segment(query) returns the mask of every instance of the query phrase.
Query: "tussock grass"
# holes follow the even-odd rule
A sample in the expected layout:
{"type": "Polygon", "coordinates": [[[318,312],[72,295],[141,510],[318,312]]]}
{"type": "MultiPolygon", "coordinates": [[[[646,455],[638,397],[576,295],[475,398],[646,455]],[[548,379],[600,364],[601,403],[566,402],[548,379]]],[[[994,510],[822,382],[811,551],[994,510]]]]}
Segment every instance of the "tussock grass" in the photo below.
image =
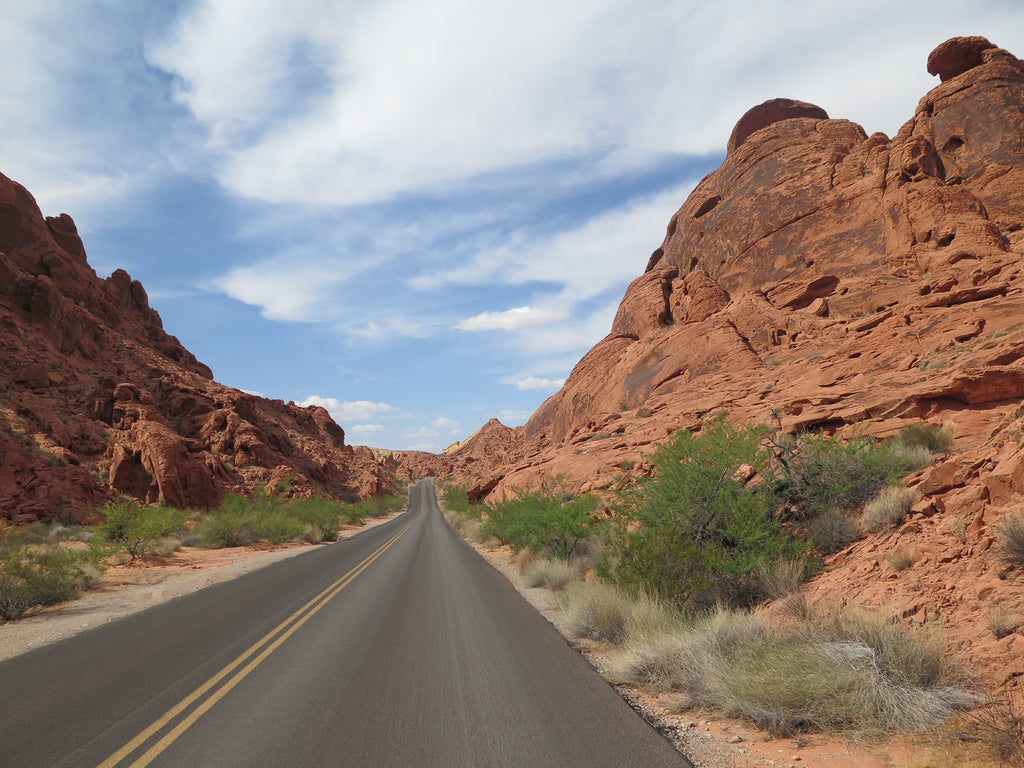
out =
{"type": "Polygon", "coordinates": [[[564,589],[571,583],[579,580],[581,575],[579,567],[563,560],[543,558],[537,559],[522,572],[526,584],[530,587],[542,587],[556,591],[564,589]]]}
{"type": "Polygon", "coordinates": [[[884,487],[864,506],[862,517],[865,529],[870,532],[876,532],[898,525],[909,511],[917,498],[917,494],[912,490],[901,485],[889,485],[884,487]]]}
{"type": "Polygon", "coordinates": [[[1024,764],[1024,712],[1017,703],[1010,700],[991,703],[965,714],[958,718],[950,729],[950,734],[953,738],[976,745],[1003,765],[1015,766],[1024,764]]]}
{"type": "Polygon", "coordinates": [[[617,680],[688,693],[696,702],[745,719],[779,736],[807,730],[838,731],[857,736],[926,729],[935,725],[956,712],[978,704],[976,697],[951,675],[944,661],[942,639],[934,629],[912,629],[896,621],[864,615],[813,615],[786,627],[772,623],[766,615],[718,609],[679,631],[639,638],[631,642],[612,673],[617,680]]]}
{"type": "Polygon", "coordinates": [[[824,555],[833,554],[843,549],[858,539],[860,534],[857,524],[849,514],[839,509],[833,508],[822,513],[812,520],[808,529],[808,538],[818,552],[824,555]]]}
{"type": "Polygon", "coordinates": [[[952,449],[953,441],[952,431],[937,425],[931,425],[921,422],[906,426],[900,429],[895,438],[896,442],[908,447],[921,447],[932,453],[946,452],[952,449]]]}
{"type": "Polygon", "coordinates": [[[1000,555],[1005,562],[1012,566],[1019,567],[1024,567],[1024,512],[1018,510],[1006,516],[996,527],[999,540],[1000,555]]]}
{"type": "Polygon", "coordinates": [[[671,627],[677,626],[679,621],[678,614],[667,609],[656,601],[644,596],[634,596],[613,585],[602,582],[577,582],[569,585],[559,596],[559,605],[563,609],[568,630],[574,636],[607,642],[616,645],[623,645],[632,639],[666,631],[671,627]]]}
{"type": "Polygon", "coordinates": [[[805,559],[797,558],[790,558],[771,562],[759,568],[757,574],[765,592],[770,598],[777,599],[784,598],[798,591],[801,585],[807,576],[808,564],[805,559]]]}

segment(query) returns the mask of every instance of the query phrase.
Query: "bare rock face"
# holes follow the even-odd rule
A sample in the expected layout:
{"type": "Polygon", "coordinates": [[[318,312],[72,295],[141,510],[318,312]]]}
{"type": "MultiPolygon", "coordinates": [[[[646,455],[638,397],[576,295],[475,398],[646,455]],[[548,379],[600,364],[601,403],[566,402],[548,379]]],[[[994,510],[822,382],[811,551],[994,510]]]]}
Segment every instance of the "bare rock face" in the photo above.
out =
{"type": "Polygon", "coordinates": [[[294,494],[326,492],[349,499],[394,490],[394,468],[354,454],[343,432],[324,409],[257,398],[215,383],[211,372],[163,328],[142,284],[119,269],[104,281],[88,266],[85,250],[73,220],[66,214],[44,219],[31,195],[20,185],[0,175],[0,459],[0,519],[22,522],[51,519],[95,521],[96,509],[119,494],[189,509],[214,506],[226,491],[248,492],[261,483],[272,485],[291,474],[294,494]]]}
{"type": "Polygon", "coordinates": [[[922,98],[912,118],[891,139],[798,101],[774,100],[754,108],[738,121],[722,166],[702,180],[668,224],[665,239],[627,290],[610,333],[579,361],[563,388],[544,403],[525,426],[512,431],[503,454],[477,449],[470,439],[455,454],[474,458],[441,469],[486,498],[564,478],[570,491],[613,490],[652,470],[647,457],[675,429],[696,429],[716,414],[793,433],[808,430],[887,436],[920,420],[952,429],[956,451],[906,481],[921,497],[904,524],[837,554],[811,591],[831,604],[857,603],[889,610],[895,605],[912,621],[942,620],[951,647],[977,666],[979,680],[996,688],[1019,687],[1024,671],[1016,640],[993,639],[986,618],[998,613],[1024,616],[1024,601],[1017,595],[998,556],[996,525],[1024,502],[1024,234],[1024,62],[982,38],[956,38],[940,45],[928,59],[928,69],[942,81],[922,98]],[[886,555],[897,548],[918,554],[905,579],[887,566],[886,555]]]}

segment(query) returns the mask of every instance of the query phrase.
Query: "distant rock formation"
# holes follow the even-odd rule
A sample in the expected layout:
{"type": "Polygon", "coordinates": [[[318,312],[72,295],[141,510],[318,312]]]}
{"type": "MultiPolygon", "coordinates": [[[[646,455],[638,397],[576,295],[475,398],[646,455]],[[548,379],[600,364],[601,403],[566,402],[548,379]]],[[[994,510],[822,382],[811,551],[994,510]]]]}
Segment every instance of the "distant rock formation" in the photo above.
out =
{"type": "Polygon", "coordinates": [[[120,494],[188,509],[214,506],[227,490],[248,492],[261,483],[272,487],[291,475],[290,493],[305,494],[320,490],[357,499],[394,489],[393,470],[345,445],[344,433],[324,409],[258,398],[213,382],[212,372],[165,330],[141,283],[119,269],[104,281],[89,267],[83,244],[71,216],[44,218],[30,193],[21,186],[0,174],[0,424],[0,518],[17,522],[54,519],[85,521],[94,518],[97,507],[120,494]]]}

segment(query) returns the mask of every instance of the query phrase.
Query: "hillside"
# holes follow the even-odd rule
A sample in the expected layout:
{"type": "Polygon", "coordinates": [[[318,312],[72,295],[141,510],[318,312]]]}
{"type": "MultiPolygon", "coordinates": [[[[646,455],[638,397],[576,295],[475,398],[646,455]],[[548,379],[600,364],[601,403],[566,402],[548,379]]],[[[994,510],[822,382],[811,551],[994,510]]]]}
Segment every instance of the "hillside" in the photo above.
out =
{"type": "Polygon", "coordinates": [[[738,423],[766,423],[785,433],[813,430],[884,437],[918,421],[950,428],[955,438],[953,451],[907,480],[920,499],[898,530],[868,537],[832,558],[811,589],[821,599],[893,608],[917,621],[943,620],[950,643],[979,667],[980,680],[998,687],[1015,685],[1024,673],[1024,637],[1014,632],[996,638],[994,619],[1024,626],[1022,589],[995,551],[995,527],[1005,514],[1020,507],[1024,490],[1024,272],[1024,62],[982,38],[954,38],[935,48],[926,65],[941,82],[921,99],[911,119],[891,138],[792,99],[775,99],[752,108],[735,125],[722,166],[702,180],[668,224],[665,240],[627,290],[609,334],[582,358],[563,387],[516,430],[493,421],[430,468],[468,486],[474,498],[494,497],[563,477],[572,491],[615,488],[650,470],[646,456],[675,429],[697,430],[706,419],[722,412],[738,423]],[[910,551],[914,564],[898,573],[886,564],[885,554],[910,551]]]}
{"type": "Polygon", "coordinates": [[[293,495],[320,491],[355,499],[394,490],[393,468],[378,462],[370,450],[346,445],[344,432],[324,409],[253,396],[214,382],[211,371],[163,329],[142,285],[121,269],[101,280],[90,267],[73,219],[67,215],[44,218],[29,191],[0,175],[0,357],[0,518],[16,522],[57,519],[82,522],[94,517],[95,510],[120,493],[181,508],[210,508],[228,491],[248,492],[261,483],[273,486],[287,479],[293,495]]]}

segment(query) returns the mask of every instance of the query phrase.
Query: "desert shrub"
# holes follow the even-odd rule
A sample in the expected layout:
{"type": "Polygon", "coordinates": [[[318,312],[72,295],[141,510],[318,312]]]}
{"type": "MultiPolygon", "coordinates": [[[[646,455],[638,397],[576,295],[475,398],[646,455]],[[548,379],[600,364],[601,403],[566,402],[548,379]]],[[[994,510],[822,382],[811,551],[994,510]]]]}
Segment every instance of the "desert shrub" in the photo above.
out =
{"type": "Polygon", "coordinates": [[[885,555],[885,559],[894,572],[901,572],[914,564],[918,558],[918,554],[913,551],[902,548],[896,548],[885,555]]]}
{"type": "Polygon", "coordinates": [[[558,602],[564,613],[567,631],[573,636],[603,641],[618,645],[628,642],[631,638],[664,631],[668,628],[678,626],[679,616],[645,595],[630,595],[611,584],[603,582],[586,582],[578,581],[568,585],[559,595],[558,602]]]}
{"type": "Polygon", "coordinates": [[[809,510],[819,514],[831,509],[850,510],[860,507],[878,493],[881,488],[895,482],[920,466],[914,457],[894,443],[879,443],[868,438],[857,437],[845,442],[837,436],[805,435],[798,440],[796,449],[784,472],[787,490],[809,510]]]}
{"type": "Polygon", "coordinates": [[[524,581],[528,587],[541,587],[557,591],[563,589],[572,582],[580,579],[580,572],[578,567],[564,560],[543,558],[535,561],[523,571],[524,581]]]}
{"type": "Polygon", "coordinates": [[[757,575],[761,583],[766,596],[776,599],[784,598],[798,591],[801,585],[808,576],[810,570],[808,561],[803,558],[792,558],[790,559],[782,559],[763,565],[757,569],[757,575]]]}
{"type": "Polygon", "coordinates": [[[293,499],[287,502],[286,506],[287,514],[303,522],[307,526],[303,537],[315,544],[324,541],[333,541],[337,540],[344,507],[339,503],[323,497],[312,497],[303,499],[293,499]]]}
{"type": "Polygon", "coordinates": [[[155,541],[186,530],[186,512],[162,506],[144,506],[133,500],[125,500],[105,506],[101,511],[105,520],[97,527],[111,541],[122,547],[128,554],[132,561],[143,557],[155,541]]]}
{"type": "Polygon", "coordinates": [[[946,452],[952,448],[953,442],[953,436],[951,431],[938,425],[931,425],[920,422],[902,427],[895,437],[895,441],[905,446],[918,446],[924,448],[933,453],[946,452]]]}
{"type": "Polygon", "coordinates": [[[1010,565],[1017,567],[1024,567],[1024,512],[1018,510],[1008,515],[995,527],[999,540],[999,549],[1002,559],[1010,565]]]}
{"type": "Polygon", "coordinates": [[[815,616],[791,625],[772,625],[766,616],[720,609],[680,631],[642,639],[632,644],[614,672],[621,680],[686,691],[697,703],[743,717],[779,736],[805,730],[841,731],[859,736],[928,728],[977,703],[977,698],[952,676],[944,661],[942,638],[931,627],[915,628],[883,617],[853,616],[815,616]]]}
{"type": "Polygon", "coordinates": [[[818,552],[824,555],[832,554],[839,551],[855,541],[860,535],[856,524],[849,514],[838,509],[832,509],[824,512],[813,519],[808,527],[808,539],[818,552]]]}
{"type": "Polygon", "coordinates": [[[346,515],[351,522],[358,522],[366,518],[381,517],[399,511],[405,507],[407,500],[405,494],[395,494],[397,495],[378,496],[363,500],[346,506],[346,515]]]}
{"type": "Polygon", "coordinates": [[[522,493],[517,497],[486,505],[487,518],[481,529],[481,534],[494,536],[517,552],[522,549],[529,549],[536,553],[547,552],[553,557],[568,560],[580,542],[596,533],[598,529],[590,515],[597,505],[597,499],[590,495],[566,499],[566,494],[543,490],[522,493]]]}
{"type": "Polygon", "coordinates": [[[167,557],[171,555],[184,545],[182,539],[174,536],[163,537],[153,542],[150,550],[155,554],[161,557],[167,557]]]}
{"type": "Polygon", "coordinates": [[[1024,765],[1024,710],[1012,700],[1003,700],[989,703],[959,717],[950,729],[950,735],[959,740],[979,745],[987,753],[1003,765],[1010,766],[1024,765]]]}
{"type": "Polygon", "coordinates": [[[917,497],[914,491],[901,485],[889,485],[882,488],[864,507],[862,518],[865,528],[870,532],[876,532],[899,524],[910,509],[917,497]]]}
{"type": "Polygon", "coordinates": [[[20,618],[32,608],[50,606],[76,597],[82,589],[89,585],[95,573],[95,564],[87,554],[59,546],[8,546],[0,547],[0,619],[13,620],[20,618]]]}
{"type": "Polygon", "coordinates": [[[471,505],[465,488],[457,485],[446,484],[442,488],[442,505],[446,511],[457,512],[468,512],[471,505]]]}
{"type": "Polygon", "coordinates": [[[263,541],[279,543],[298,538],[306,531],[307,523],[295,516],[288,514],[287,507],[273,499],[260,495],[250,501],[236,494],[228,494],[220,505],[196,526],[195,533],[205,546],[213,548],[247,546],[263,541]]]}
{"type": "Polygon", "coordinates": [[[680,608],[705,609],[718,603],[749,607],[765,596],[756,571],[774,561],[802,556],[804,546],[783,530],[774,514],[775,500],[765,482],[751,489],[745,482],[748,472],[745,468],[762,466],[766,457],[761,447],[762,427],[737,428],[721,417],[705,424],[700,434],[681,431],[659,448],[652,458],[655,469],[653,477],[644,479],[622,496],[622,517],[640,522],[639,529],[618,536],[607,575],[630,592],[650,592],[680,608]]]}

